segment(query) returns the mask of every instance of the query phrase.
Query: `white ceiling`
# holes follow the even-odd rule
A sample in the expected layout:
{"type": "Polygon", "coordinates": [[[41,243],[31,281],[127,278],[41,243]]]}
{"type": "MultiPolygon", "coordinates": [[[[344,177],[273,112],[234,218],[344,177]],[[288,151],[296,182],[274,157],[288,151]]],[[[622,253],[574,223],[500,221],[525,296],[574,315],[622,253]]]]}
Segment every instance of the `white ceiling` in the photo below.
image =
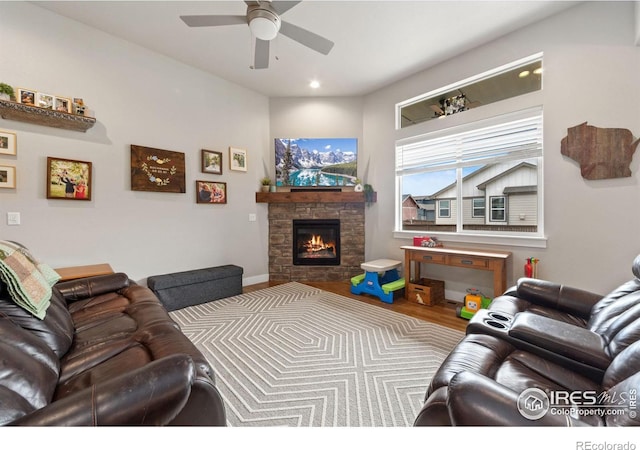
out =
{"type": "Polygon", "coordinates": [[[194,28],[188,28],[178,16],[208,14],[245,15],[247,5],[241,0],[230,1],[55,1],[33,2],[39,6],[241,85],[271,97],[320,96],[354,96],[366,94],[517,29],[580,3],[572,1],[429,1],[425,0],[405,1],[362,0],[346,1],[305,0],[282,15],[282,19],[321,35],[335,42],[335,46],[326,57],[283,36],[277,37],[271,44],[272,51],[269,69],[252,70],[252,37],[247,25],[194,28]],[[308,85],[313,78],[321,83],[320,89],[312,90],[308,85]]]}

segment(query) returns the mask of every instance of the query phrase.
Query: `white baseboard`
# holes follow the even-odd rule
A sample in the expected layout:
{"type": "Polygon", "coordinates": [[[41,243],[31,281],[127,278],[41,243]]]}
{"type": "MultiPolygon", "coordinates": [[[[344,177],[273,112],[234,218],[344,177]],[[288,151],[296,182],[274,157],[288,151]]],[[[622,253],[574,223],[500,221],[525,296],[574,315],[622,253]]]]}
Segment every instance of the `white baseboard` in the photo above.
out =
{"type": "Polygon", "coordinates": [[[243,278],[242,285],[244,286],[248,286],[269,281],[269,274],[267,273],[268,274],[263,274],[255,276],[243,278]]]}

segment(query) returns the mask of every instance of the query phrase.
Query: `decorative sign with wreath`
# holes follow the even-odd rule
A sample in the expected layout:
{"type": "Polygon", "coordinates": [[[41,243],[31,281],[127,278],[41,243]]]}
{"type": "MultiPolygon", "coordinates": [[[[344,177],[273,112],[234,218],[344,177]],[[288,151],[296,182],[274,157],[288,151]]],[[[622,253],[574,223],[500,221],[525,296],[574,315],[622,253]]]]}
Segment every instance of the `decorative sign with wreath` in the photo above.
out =
{"type": "Polygon", "coordinates": [[[135,191],[146,191],[163,192],[186,193],[185,170],[185,154],[183,153],[140,146],[135,145],[131,145],[131,188],[135,191]]]}

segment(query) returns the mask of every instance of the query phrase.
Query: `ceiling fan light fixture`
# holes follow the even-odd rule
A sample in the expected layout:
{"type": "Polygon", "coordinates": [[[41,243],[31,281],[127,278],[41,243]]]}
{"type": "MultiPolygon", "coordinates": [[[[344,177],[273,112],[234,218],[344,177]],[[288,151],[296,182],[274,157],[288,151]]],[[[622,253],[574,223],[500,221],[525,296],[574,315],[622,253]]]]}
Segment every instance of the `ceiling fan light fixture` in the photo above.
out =
{"type": "Polygon", "coordinates": [[[281,22],[278,16],[267,10],[261,9],[250,11],[249,27],[254,36],[259,39],[267,41],[273,40],[277,36],[280,29],[281,22]]]}

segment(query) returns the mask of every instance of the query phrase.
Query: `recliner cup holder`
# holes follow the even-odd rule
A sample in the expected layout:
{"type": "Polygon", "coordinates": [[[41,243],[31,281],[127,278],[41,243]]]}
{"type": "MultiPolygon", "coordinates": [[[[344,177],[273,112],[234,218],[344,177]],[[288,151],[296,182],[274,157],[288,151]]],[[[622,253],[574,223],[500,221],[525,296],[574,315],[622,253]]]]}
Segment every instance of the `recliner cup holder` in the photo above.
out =
{"type": "Polygon", "coordinates": [[[498,329],[505,330],[509,327],[508,326],[505,322],[496,320],[488,319],[483,321],[485,322],[484,323],[492,327],[498,329]]]}
{"type": "Polygon", "coordinates": [[[512,318],[512,316],[502,313],[501,313],[490,311],[488,314],[491,318],[497,321],[502,322],[511,322],[512,318]]]}

